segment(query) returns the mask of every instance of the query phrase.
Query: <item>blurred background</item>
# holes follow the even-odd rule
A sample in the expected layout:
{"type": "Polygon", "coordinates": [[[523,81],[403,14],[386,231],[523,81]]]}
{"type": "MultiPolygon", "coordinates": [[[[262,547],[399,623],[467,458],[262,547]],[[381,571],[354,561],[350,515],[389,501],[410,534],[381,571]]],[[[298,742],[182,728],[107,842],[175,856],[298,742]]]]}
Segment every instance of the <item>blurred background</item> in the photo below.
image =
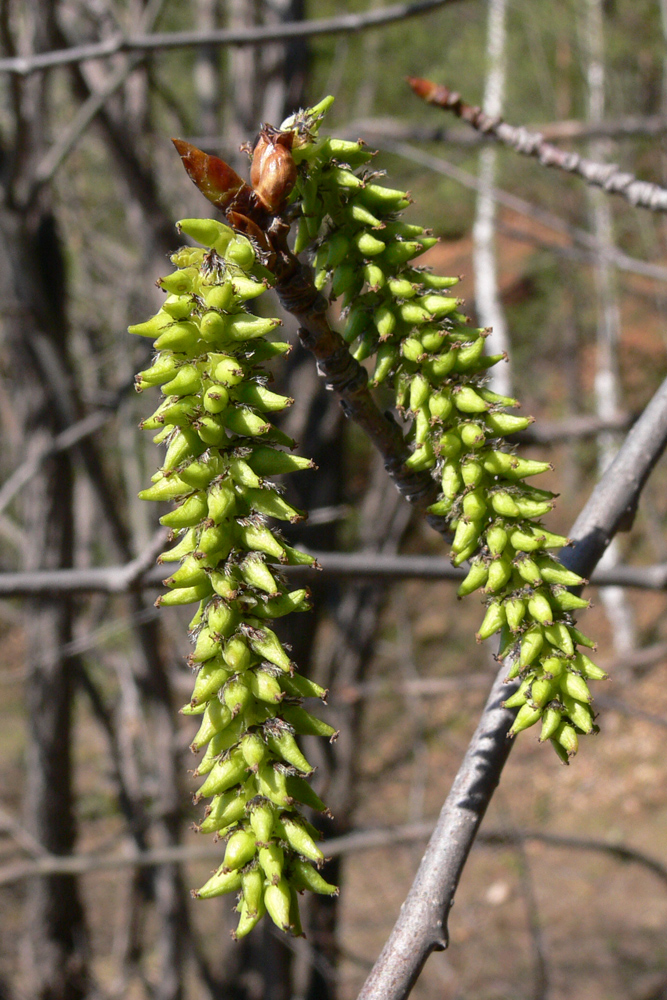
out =
{"type": "MultiPolygon", "coordinates": [[[[664,219],[484,140],[465,124],[417,101],[403,81],[407,74],[429,77],[518,125],[533,126],[554,142],[659,183],[667,182],[667,0],[452,0],[382,26],[242,47],[200,44],[213,30],[251,28],[383,10],[375,0],[340,5],[324,0],[0,0],[0,338],[0,642],[0,997],[4,1000],[191,1000],[346,1000],[354,998],[392,926],[476,721],[497,666],[473,637],[482,615],[475,596],[459,605],[451,580],[312,575],[316,610],[291,622],[286,636],[302,669],[331,690],[323,716],[342,731],[334,746],[308,745],[319,789],[335,814],[323,830],[334,841],[325,875],[342,886],[340,898],[305,901],[306,939],[286,939],[266,921],[247,941],[231,942],[232,900],[193,903],[189,895],[220,862],[223,847],[191,831],[202,810],[193,806],[190,743],[197,721],[177,714],[191,691],[185,609],[155,610],[156,584],[133,584],[160,551],[159,506],[135,499],[159,464],[158,450],[137,424],[156,407],[157,393],[134,394],[133,374],[148,363],[148,345],[125,330],[153,313],[161,299],[154,280],[172,269],[167,256],[179,245],[174,220],[211,213],[183,171],[169,137],[181,136],[247,172],[239,144],[328,92],[337,98],[325,128],[381,149],[374,164],[415,199],[407,214],[442,238],[426,259],[440,273],[459,274],[467,310],[511,355],[495,385],[517,394],[537,422],[526,437],[528,455],[548,458],[556,468],[539,483],[562,494],[548,527],[566,533],[629,426],[667,373],[667,227],[664,219]],[[86,45],[120,37],[198,31],[199,42],[84,59],[86,45]],[[39,53],[77,49],[63,65],[40,66],[39,53]]],[[[644,491],[634,527],[611,548],[606,565],[631,564],[642,587],[592,587],[582,627],[601,641],[597,659],[614,677],[596,687],[601,735],[587,740],[569,769],[529,731],[518,739],[462,880],[450,922],[451,950],[431,956],[413,996],[446,1000],[661,1000],[667,997],[667,774],[666,473],[659,465],[644,491]]],[[[401,501],[366,441],[319,382],[313,361],[296,347],[275,382],[297,399],[284,424],[320,469],[291,476],[294,499],[313,513],[293,539],[310,550],[431,556],[447,565],[445,543],[401,501]]]]}

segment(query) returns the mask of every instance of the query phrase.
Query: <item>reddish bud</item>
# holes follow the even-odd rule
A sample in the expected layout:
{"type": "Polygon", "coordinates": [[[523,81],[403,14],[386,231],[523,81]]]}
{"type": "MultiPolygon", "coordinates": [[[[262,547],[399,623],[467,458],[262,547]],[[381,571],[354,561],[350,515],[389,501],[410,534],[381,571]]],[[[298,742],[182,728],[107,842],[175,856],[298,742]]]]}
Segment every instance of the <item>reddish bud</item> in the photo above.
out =
{"type": "Polygon", "coordinates": [[[251,172],[251,183],[255,194],[268,211],[275,213],[281,208],[294,186],[297,176],[297,169],[291,153],[294,136],[293,132],[281,132],[269,126],[264,126],[261,132],[253,153],[251,172]]]}
{"type": "Polygon", "coordinates": [[[176,139],[172,139],[187,172],[193,182],[205,197],[224,212],[231,207],[246,202],[251,193],[250,188],[229,165],[217,157],[205,153],[186,141],[176,139]]]}

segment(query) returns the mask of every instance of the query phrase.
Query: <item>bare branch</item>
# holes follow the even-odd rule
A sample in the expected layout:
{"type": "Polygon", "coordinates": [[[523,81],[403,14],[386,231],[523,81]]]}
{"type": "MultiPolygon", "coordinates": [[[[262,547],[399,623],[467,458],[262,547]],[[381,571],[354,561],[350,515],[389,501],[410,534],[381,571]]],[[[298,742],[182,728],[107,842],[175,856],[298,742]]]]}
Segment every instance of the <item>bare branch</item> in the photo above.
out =
{"type": "MultiPolygon", "coordinates": [[[[411,142],[443,142],[449,145],[467,148],[495,141],[495,136],[458,127],[450,128],[441,126],[419,125],[396,118],[385,116],[380,117],[357,118],[338,129],[342,137],[349,138],[368,133],[380,134],[396,140],[411,142]]],[[[661,115],[647,116],[626,116],[616,119],[603,120],[595,123],[571,119],[535,125],[530,128],[540,133],[544,140],[559,141],[585,140],[599,138],[627,138],[663,135],[667,130],[667,118],[661,115]]],[[[223,140],[205,136],[198,144],[197,139],[190,139],[195,144],[200,145],[223,140]]]]}
{"type": "Polygon", "coordinates": [[[584,157],[573,151],[565,151],[547,142],[541,134],[512,126],[499,117],[488,115],[481,108],[465,103],[457,92],[422,79],[409,78],[409,82],[416,94],[428,102],[450,111],[479,131],[521,154],[536,158],[543,166],[556,168],[581,177],[587,184],[601,188],[607,193],[620,195],[634,206],[658,212],[667,212],[667,189],[657,184],[637,179],[634,175],[619,169],[618,165],[600,163],[584,157]]]}
{"type": "Polygon", "coordinates": [[[105,425],[114,415],[117,405],[134,385],[134,379],[118,390],[108,407],[94,411],[68,427],[42,446],[32,455],[27,458],[0,487],[0,513],[4,511],[14,498],[39,470],[46,460],[56,454],[70,449],[105,425]]]}
{"type": "MultiPolygon", "coordinates": [[[[158,848],[143,852],[131,850],[126,853],[116,855],[91,853],[66,856],[46,855],[33,859],[7,864],[0,869],[0,886],[13,884],[25,879],[55,874],[85,874],[94,872],[158,866],[165,864],[184,864],[220,860],[220,846],[210,843],[205,846],[180,845],[158,848]]],[[[477,844],[487,846],[512,846],[519,842],[537,842],[559,848],[580,850],[606,854],[622,862],[636,864],[648,870],[667,885],[667,868],[657,859],[625,844],[591,838],[577,837],[530,830],[510,830],[498,829],[483,831],[478,835],[477,844]]],[[[373,850],[426,840],[434,830],[434,820],[425,820],[418,823],[358,830],[320,843],[326,857],[336,857],[368,850],[373,850]]]]}
{"type": "Polygon", "coordinates": [[[411,4],[400,4],[374,9],[358,14],[346,14],[341,16],[310,21],[299,21],[270,26],[236,30],[192,31],[146,34],[137,35],[129,38],[119,34],[102,41],[39,54],[0,59],[0,71],[24,76],[53,67],[106,58],[121,52],[139,52],[147,54],[179,48],[209,48],[227,46],[261,46],[267,43],[300,38],[356,32],[386,25],[429,13],[459,0],[419,0],[411,4]]]}
{"type": "MultiPolygon", "coordinates": [[[[155,557],[166,545],[166,532],[157,534],[155,539],[139,557],[123,565],[80,569],[0,573],[0,598],[45,595],[51,596],[75,593],[122,593],[142,589],[159,589],[167,570],[152,566],[155,557]]],[[[326,575],[354,579],[429,579],[459,582],[466,576],[465,568],[454,568],[445,557],[410,555],[396,555],[370,552],[345,553],[309,550],[326,575]]],[[[667,590],[667,562],[645,566],[616,566],[610,569],[596,569],[590,577],[590,583],[600,587],[621,586],[654,591],[667,590]]],[[[307,566],[282,566],[281,570],[290,576],[312,575],[313,569],[307,566]]]]}
{"type": "MultiPolygon", "coordinates": [[[[515,715],[515,711],[502,708],[503,701],[515,687],[504,684],[505,664],[498,673],[480,720],[469,746],[395,926],[359,996],[359,1000],[404,1000],[409,994],[429,954],[447,947],[447,919],[464,865],[511,748],[507,735],[515,715]]],[[[595,489],[572,529],[573,548],[565,551],[563,561],[579,575],[589,576],[601,555],[630,512],[634,512],[642,486],[667,444],[667,379],[626,438],[616,458],[595,489]]]]}

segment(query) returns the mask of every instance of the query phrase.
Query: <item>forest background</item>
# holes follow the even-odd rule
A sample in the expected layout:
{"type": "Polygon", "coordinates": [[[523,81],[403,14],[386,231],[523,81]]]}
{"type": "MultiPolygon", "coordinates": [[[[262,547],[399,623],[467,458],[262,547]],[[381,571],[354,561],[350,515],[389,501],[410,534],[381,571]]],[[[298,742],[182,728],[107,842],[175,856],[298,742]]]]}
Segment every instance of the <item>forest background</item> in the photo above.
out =
{"type": "MultiPolygon", "coordinates": [[[[335,817],[325,831],[333,860],[327,874],[343,886],[339,900],[306,904],[306,940],[286,941],[266,923],[246,943],[232,944],[229,900],[193,903],[187,890],[205,880],[221,849],[189,829],[199,816],[188,771],[194,722],[176,713],[190,693],[186,611],[153,609],[159,575],[146,573],[160,547],[155,506],[135,500],[157,466],[157,450],[138,425],[155,401],[132,391],[133,374],[147,363],[146,347],[125,330],[154,311],[162,294],[153,286],[179,241],[173,221],[210,212],[183,172],[168,138],[179,135],[247,170],[239,144],[299,106],[335,95],[327,129],[380,148],[375,164],[415,199],[407,214],[442,237],[427,259],[439,273],[464,275],[459,288],[473,317],[507,331],[512,389],[538,421],[525,437],[529,455],[549,458],[556,468],[539,483],[562,494],[549,527],[566,533],[620,440],[667,374],[667,231],[664,220],[500,147],[411,95],[405,75],[427,76],[559,143],[662,184],[667,181],[667,4],[663,1],[454,0],[396,23],[257,46],[184,46],[147,54],[134,50],[21,75],[2,62],[123,35],[275,25],[341,15],[335,3],[138,0],[2,0],[0,7],[1,292],[0,627],[4,655],[0,667],[0,996],[8,998],[191,998],[346,1000],[355,997],[393,924],[492,683],[492,651],[473,643],[481,612],[475,597],[458,605],[442,540],[401,501],[370,446],[319,382],[313,360],[297,347],[275,381],[296,399],[284,426],[321,468],[296,476],[295,501],[313,513],[293,539],[319,553],[365,553],[359,561],[331,558],[312,582],[316,610],[291,627],[296,661],[332,692],[324,716],[342,731],[333,748],[308,747],[335,817]],[[82,570],[84,582],[59,595],[35,570],[82,570]],[[420,558],[367,578],[373,555],[420,558]],[[74,858],[45,878],[53,854],[74,858]],[[135,851],[150,852],[150,864],[131,864],[135,851]]],[[[455,898],[449,951],[430,957],[415,997],[659,1000],[667,996],[665,805],[667,693],[665,470],[659,465],[645,488],[632,531],[615,545],[605,570],[638,585],[592,589],[584,630],[600,639],[598,659],[614,676],[595,696],[601,730],[567,769],[529,733],[518,739],[455,898]]],[[[349,2],[345,11],[377,14],[382,8],[349,2]]]]}

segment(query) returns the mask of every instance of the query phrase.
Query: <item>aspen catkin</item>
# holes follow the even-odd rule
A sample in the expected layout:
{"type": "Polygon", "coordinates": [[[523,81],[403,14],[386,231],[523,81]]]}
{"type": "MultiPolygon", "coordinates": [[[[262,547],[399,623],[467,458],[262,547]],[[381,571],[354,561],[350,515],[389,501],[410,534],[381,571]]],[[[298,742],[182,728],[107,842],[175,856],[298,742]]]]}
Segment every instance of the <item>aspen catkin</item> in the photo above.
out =
{"type": "Polygon", "coordinates": [[[419,264],[419,257],[437,241],[428,230],[400,219],[410,200],[405,192],[385,187],[371,165],[373,154],[362,144],[319,135],[320,119],[332,100],[327,98],[318,108],[295,115],[281,126],[294,132],[293,155],[300,165],[294,195],[301,207],[295,251],[310,249],[316,287],[342,299],[345,338],[358,361],[376,356],[371,385],[394,380],[397,407],[404,417],[412,418],[410,469],[429,470],[443,490],[430,512],[447,518],[453,534],[452,561],[470,566],[458,596],[482,590],[487,610],[477,637],[480,641],[500,632],[502,656],[510,662],[509,676],[521,678],[521,687],[507,704],[520,709],[509,734],[514,735],[542,720],[541,741],[549,739],[563,761],[577,751],[577,735],[595,731],[587,681],[603,675],[599,668],[586,672],[576,646],[592,643],[575,628],[572,611],[589,605],[564,589],[585,582],[562,565],[552,551],[569,541],[544,529],[540,519],[552,509],[554,495],[525,481],[550,468],[549,463],[523,459],[506,442],[507,436],[528,427],[532,419],[507,412],[520,404],[486,389],[487,371],[504,357],[484,354],[485,330],[472,328],[453,290],[458,279],[438,276],[419,264]]]}
{"type": "Polygon", "coordinates": [[[213,220],[183,220],[178,229],[205,245],[203,249],[182,248],[171,258],[177,269],[160,282],[168,294],[158,315],[129,331],[154,338],[157,354],[151,367],[137,376],[137,389],[161,385],[165,399],[142,426],[159,431],[157,438],[168,446],[163,466],[141,498],[175,501],[175,509],[160,519],[173,530],[175,543],[159,560],[181,564],[165,581],[169,591],[158,599],[157,605],[199,604],[190,626],[194,648],[189,660],[197,671],[192,699],[181,711],[201,719],[191,749],[205,752],[194,775],[203,779],[195,799],[211,798],[199,830],[228,838],[221,866],[194,895],[200,899],[239,892],[237,938],[249,933],[265,912],[285,931],[301,935],[295,891],[334,892],[313,867],[323,861],[314,830],[300,818],[297,801],[319,810],[327,808],[301,777],[314,771],[296,744],[295,733],[315,732],[333,739],[335,730],[302,708],[303,697],[324,697],[327,692],[297,674],[288,651],[270,626],[273,618],[309,608],[307,590],[289,591],[279,568],[285,563],[314,561],[290,547],[266,518],[291,521],[304,516],[287,502],[267,477],[313,466],[311,462],[281,449],[289,440],[271,424],[271,415],[293,401],[268,390],[261,361],[289,350],[288,344],[265,340],[280,322],[249,315],[244,303],[265,291],[267,282],[253,275],[255,256],[248,240],[213,220]]]}

